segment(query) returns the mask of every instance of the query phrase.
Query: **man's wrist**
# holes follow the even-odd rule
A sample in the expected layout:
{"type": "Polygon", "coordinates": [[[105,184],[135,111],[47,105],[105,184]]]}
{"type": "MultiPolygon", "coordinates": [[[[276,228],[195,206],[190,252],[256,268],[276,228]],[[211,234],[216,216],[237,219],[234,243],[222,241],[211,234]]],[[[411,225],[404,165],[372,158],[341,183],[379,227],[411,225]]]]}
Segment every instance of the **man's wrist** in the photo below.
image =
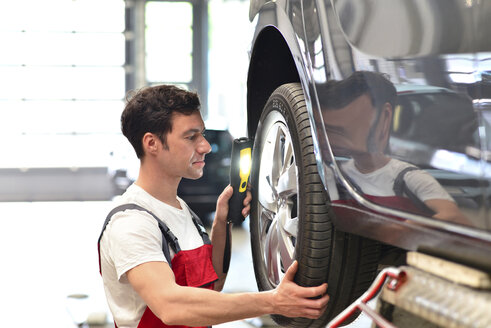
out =
{"type": "Polygon", "coordinates": [[[275,290],[268,290],[270,291],[265,291],[257,293],[259,294],[259,295],[263,300],[263,301],[259,303],[263,308],[265,310],[265,314],[276,314],[275,302],[274,300],[275,290]]]}
{"type": "Polygon", "coordinates": [[[227,216],[221,216],[215,215],[214,223],[217,222],[215,223],[221,224],[223,225],[228,223],[228,219],[227,216]]]}
{"type": "Polygon", "coordinates": [[[212,228],[216,228],[215,227],[221,230],[221,229],[225,229],[228,223],[227,224],[227,220],[221,219],[219,219],[215,217],[214,222],[213,220],[212,228]]]}

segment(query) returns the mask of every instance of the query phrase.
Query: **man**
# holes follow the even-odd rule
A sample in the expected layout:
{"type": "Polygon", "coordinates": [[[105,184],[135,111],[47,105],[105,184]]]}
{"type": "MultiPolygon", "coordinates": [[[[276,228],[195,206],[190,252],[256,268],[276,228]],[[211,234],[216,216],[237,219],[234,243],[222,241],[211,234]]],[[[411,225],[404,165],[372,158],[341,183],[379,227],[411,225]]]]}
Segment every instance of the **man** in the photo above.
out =
{"type": "Polygon", "coordinates": [[[321,103],[323,110],[323,117],[327,133],[335,155],[351,158],[340,165],[342,170],[356,188],[369,199],[379,204],[440,219],[468,225],[469,221],[459,209],[454,200],[436,180],[428,173],[410,164],[390,157],[386,155],[391,128],[393,111],[397,101],[397,93],[393,84],[382,74],[366,71],[359,71],[354,73],[345,80],[337,81],[329,81],[324,87],[321,93],[321,103]]]}
{"type": "MultiPolygon", "coordinates": [[[[140,169],[138,178],[119,200],[119,204],[136,204],[142,208],[120,211],[109,217],[99,242],[101,271],[108,303],[117,327],[165,327],[169,325],[204,326],[274,313],[286,316],[316,318],[320,316],[327,306],[326,284],[316,287],[306,288],[296,285],[293,280],[297,267],[297,262],[288,269],[282,282],[275,290],[259,293],[226,294],[219,293],[227,276],[222,272],[228,202],[232,194],[232,187],[228,186],[218,198],[215,218],[211,230],[211,245],[207,243],[207,236],[195,221],[186,205],[176,194],[181,178],[197,179],[202,176],[205,156],[212,149],[204,136],[205,126],[199,111],[200,103],[197,94],[171,86],[163,85],[143,89],[128,101],[121,118],[123,134],[128,138],[140,160],[140,169]],[[161,249],[171,240],[162,237],[161,225],[156,218],[160,219],[177,238],[178,248],[174,247],[170,252],[173,257],[170,264],[161,249]]],[[[243,216],[247,216],[250,209],[251,196],[249,192],[244,202],[243,216]]]]}

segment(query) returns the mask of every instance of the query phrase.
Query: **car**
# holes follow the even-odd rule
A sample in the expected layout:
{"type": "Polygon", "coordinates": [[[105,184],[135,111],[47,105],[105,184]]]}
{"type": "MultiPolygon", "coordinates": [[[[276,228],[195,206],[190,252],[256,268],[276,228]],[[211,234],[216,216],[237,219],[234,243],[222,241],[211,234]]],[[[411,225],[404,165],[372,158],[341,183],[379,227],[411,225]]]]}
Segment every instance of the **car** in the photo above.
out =
{"type": "Polygon", "coordinates": [[[323,327],[367,290],[382,267],[405,265],[407,252],[416,252],[491,274],[490,150],[491,138],[486,116],[491,96],[488,77],[491,65],[491,40],[485,32],[491,30],[491,2],[481,1],[324,0],[282,1],[251,0],[249,17],[256,26],[251,47],[247,86],[248,136],[254,139],[250,185],[253,195],[250,217],[251,243],[255,275],[259,290],[271,290],[279,284],[287,268],[296,260],[300,263],[295,279],[300,285],[312,286],[327,282],[330,301],[326,312],[317,320],[272,315],[278,324],[294,327],[323,327]]]}

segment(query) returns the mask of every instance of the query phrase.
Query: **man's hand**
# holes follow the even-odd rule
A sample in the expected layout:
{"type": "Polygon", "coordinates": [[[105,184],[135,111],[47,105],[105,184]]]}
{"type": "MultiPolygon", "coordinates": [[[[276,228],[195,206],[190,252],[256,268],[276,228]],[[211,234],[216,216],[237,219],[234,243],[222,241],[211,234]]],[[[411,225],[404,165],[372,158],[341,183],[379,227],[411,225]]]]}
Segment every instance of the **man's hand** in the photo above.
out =
{"type": "MultiPolygon", "coordinates": [[[[232,196],[233,192],[233,188],[229,185],[228,185],[221,194],[218,198],[217,203],[215,216],[215,220],[219,220],[216,222],[226,222],[228,216],[229,206],[228,204],[229,200],[232,196]]],[[[247,193],[243,203],[244,207],[242,211],[243,218],[244,217],[248,216],[250,211],[250,203],[252,199],[252,193],[247,189],[247,193]]]]}
{"type": "Polygon", "coordinates": [[[298,263],[296,260],[288,269],[283,279],[273,293],[273,303],[274,313],[289,317],[303,317],[311,319],[317,319],[323,314],[326,309],[329,297],[326,293],[327,289],[327,283],[314,287],[302,287],[297,285],[294,281],[294,277],[298,267],[298,263]]]}

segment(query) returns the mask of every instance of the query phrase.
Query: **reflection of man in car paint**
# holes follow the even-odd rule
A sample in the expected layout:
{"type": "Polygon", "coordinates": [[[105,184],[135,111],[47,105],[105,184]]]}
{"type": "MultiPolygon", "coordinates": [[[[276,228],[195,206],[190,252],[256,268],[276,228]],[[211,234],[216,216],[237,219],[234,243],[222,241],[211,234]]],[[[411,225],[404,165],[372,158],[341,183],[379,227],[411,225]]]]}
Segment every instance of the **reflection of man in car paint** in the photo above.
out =
{"type": "Polygon", "coordinates": [[[382,205],[437,218],[468,224],[468,220],[463,215],[452,198],[429,173],[412,165],[390,157],[385,154],[388,144],[392,120],[393,109],[397,100],[396,90],[392,83],[380,74],[372,72],[356,72],[345,80],[339,81],[330,81],[319,89],[319,95],[321,103],[326,131],[335,156],[351,158],[340,164],[342,170],[355,188],[369,199],[382,205]]]}

